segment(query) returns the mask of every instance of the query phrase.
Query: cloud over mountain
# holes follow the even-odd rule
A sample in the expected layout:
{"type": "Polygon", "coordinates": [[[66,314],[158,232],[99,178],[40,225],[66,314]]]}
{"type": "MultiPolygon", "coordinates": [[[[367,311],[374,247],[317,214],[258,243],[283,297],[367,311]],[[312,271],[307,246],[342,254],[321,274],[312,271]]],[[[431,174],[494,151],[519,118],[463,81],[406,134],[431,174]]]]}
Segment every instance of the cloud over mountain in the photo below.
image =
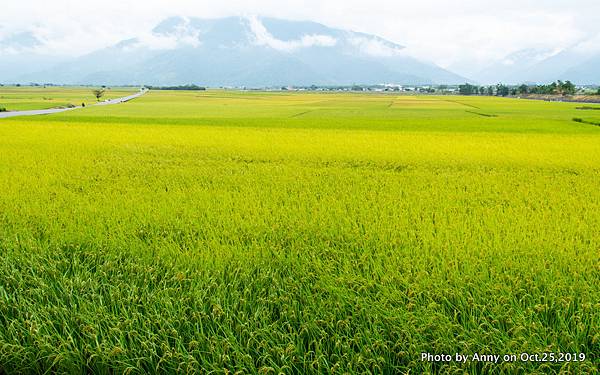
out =
{"type": "Polygon", "coordinates": [[[488,66],[472,76],[476,80],[483,83],[495,83],[502,82],[511,84],[530,83],[547,83],[558,80],[570,80],[577,84],[600,84],[600,35],[584,39],[567,48],[557,49],[525,49],[510,54],[496,63],[488,66]]]}
{"type": "MultiPolygon", "coordinates": [[[[153,30],[46,70],[21,76],[19,80],[76,84],[82,83],[101,84],[139,84],[168,85],[194,83],[216,86],[231,86],[322,85],[345,85],[357,83],[382,83],[391,82],[405,84],[451,83],[465,82],[464,78],[429,63],[423,62],[409,55],[403,46],[373,35],[332,28],[315,22],[295,21],[250,16],[213,19],[171,17],[159,23],[153,30]]],[[[0,77],[1,81],[10,81],[10,77],[0,77]]]]}

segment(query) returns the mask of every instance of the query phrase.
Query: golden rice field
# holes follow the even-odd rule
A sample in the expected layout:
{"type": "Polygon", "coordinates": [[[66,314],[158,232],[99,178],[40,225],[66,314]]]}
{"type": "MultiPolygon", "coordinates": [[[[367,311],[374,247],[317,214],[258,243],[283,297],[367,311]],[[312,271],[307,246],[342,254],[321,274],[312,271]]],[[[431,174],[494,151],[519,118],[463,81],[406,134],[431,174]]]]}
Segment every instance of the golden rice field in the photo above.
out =
{"type": "MultiPolygon", "coordinates": [[[[579,104],[479,97],[358,94],[241,92],[212,90],[204,92],[151,92],[127,104],[87,108],[54,115],[0,119],[0,373],[219,373],[304,374],[337,373],[512,373],[599,373],[600,338],[600,127],[572,120],[600,121],[600,111],[578,110],[579,104]],[[467,363],[429,361],[423,355],[471,355],[467,363]],[[498,362],[472,359],[474,354],[500,355],[498,362]]],[[[10,109],[5,99],[19,90],[0,88],[0,104],[10,109]]],[[[81,103],[76,90],[59,94],[81,103]]]]}

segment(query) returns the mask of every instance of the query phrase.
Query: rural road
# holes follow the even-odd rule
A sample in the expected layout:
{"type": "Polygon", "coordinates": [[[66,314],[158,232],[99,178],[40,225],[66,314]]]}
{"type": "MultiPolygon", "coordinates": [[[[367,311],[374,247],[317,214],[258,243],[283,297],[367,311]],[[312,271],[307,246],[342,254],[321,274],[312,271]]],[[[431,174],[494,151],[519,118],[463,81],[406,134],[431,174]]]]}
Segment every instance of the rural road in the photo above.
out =
{"type": "MultiPolygon", "coordinates": [[[[80,106],[70,108],[65,108],[51,109],[39,110],[17,111],[4,112],[0,112],[0,119],[5,118],[15,117],[22,116],[27,116],[44,115],[64,112],[84,108],[80,106]]],[[[108,100],[92,105],[93,106],[97,106],[112,105],[126,102],[135,99],[145,94],[150,90],[141,90],[140,92],[124,97],[108,100]]]]}

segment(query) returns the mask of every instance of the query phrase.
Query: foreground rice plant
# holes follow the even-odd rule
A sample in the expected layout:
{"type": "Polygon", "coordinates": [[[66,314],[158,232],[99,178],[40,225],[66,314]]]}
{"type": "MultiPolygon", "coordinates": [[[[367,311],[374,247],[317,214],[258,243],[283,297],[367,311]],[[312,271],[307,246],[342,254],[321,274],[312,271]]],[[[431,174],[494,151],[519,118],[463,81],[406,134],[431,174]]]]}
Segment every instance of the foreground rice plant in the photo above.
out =
{"type": "MultiPolygon", "coordinates": [[[[571,104],[479,98],[245,93],[211,91],[203,93],[152,93],[133,102],[109,108],[91,108],[62,115],[0,121],[0,372],[138,373],[203,372],[230,373],[393,373],[404,372],[483,373],[597,373],[600,338],[600,128],[571,121],[581,113],[571,104]],[[512,354],[544,352],[584,353],[586,360],[565,362],[437,363],[421,360],[421,353],[512,354]]],[[[598,119],[595,113],[584,114],[590,122],[598,119]]]]}

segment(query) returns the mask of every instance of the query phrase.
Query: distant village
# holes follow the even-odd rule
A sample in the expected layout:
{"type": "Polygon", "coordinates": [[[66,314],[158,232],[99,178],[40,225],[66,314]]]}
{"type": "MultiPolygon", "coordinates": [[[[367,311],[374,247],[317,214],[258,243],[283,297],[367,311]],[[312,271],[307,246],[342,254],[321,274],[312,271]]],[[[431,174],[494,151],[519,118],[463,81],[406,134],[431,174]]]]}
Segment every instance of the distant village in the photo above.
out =
{"type": "MultiPolygon", "coordinates": [[[[457,85],[433,85],[405,85],[392,83],[368,85],[326,86],[316,85],[304,86],[300,85],[296,86],[257,87],[237,86],[206,87],[195,84],[172,86],[134,85],[116,86],[114,87],[140,87],[155,90],[173,90],[204,91],[208,89],[238,90],[249,91],[261,91],[330,92],[362,92],[449,95],[468,95],[514,97],[543,96],[551,97],[586,96],[600,96],[600,85],[576,85],[568,81],[559,81],[544,85],[532,84],[510,85],[501,84],[485,86],[468,83],[457,85]]],[[[38,83],[0,85],[1,86],[18,86],[37,87],[70,86],[47,83],[42,84],[38,83]]],[[[79,87],[96,87],[93,85],[79,85],[79,87]]]]}
{"type": "Polygon", "coordinates": [[[450,95],[474,95],[497,96],[513,96],[533,94],[546,95],[600,95],[600,87],[595,85],[583,86],[579,86],[575,85],[569,81],[558,81],[547,85],[528,84],[514,85],[499,84],[495,85],[483,86],[467,83],[459,85],[411,85],[389,84],[365,85],[337,86],[289,86],[273,88],[268,88],[269,91],[325,91],[368,92],[389,92],[423,94],[450,95]]]}

